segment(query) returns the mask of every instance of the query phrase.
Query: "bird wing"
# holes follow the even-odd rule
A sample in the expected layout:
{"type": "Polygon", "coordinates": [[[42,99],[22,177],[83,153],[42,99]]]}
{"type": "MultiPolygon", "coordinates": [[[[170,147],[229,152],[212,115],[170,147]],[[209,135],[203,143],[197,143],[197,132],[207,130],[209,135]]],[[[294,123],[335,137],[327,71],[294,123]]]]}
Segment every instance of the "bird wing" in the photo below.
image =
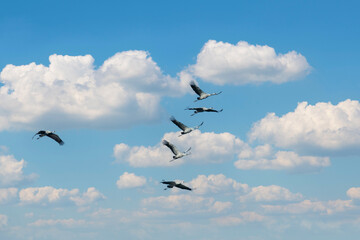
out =
{"type": "Polygon", "coordinates": [[[188,127],[182,123],[178,121],[173,117],[171,117],[170,120],[181,129],[184,131],[184,130],[188,127]]]}
{"type": "Polygon", "coordinates": [[[163,140],[162,143],[169,148],[170,148],[170,149],[173,153],[173,154],[177,155],[179,152],[175,146],[166,140],[163,140]]]}
{"type": "Polygon", "coordinates": [[[43,130],[41,130],[37,132],[32,138],[33,139],[36,135],[45,134],[45,131],[43,130]]]}
{"type": "Polygon", "coordinates": [[[190,190],[191,192],[192,189],[180,183],[178,184],[175,185],[175,186],[181,189],[190,190]]]}
{"type": "Polygon", "coordinates": [[[173,181],[164,181],[164,180],[160,183],[171,185],[175,185],[175,182],[173,181]]]}
{"type": "Polygon", "coordinates": [[[191,81],[190,85],[191,87],[194,91],[194,92],[200,96],[201,96],[201,94],[205,93],[196,85],[194,81],[191,81]]]}
{"type": "Polygon", "coordinates": [[[46,135],[51,138],[57,142],[61,145],[64,145],[64,143],[58,135],[53,133],[50,133],[46,135]]]}
{"type": "Polygon", "coordinates": [[[203,125],[204,122],[201,122],[199,125],[194,128],[194,129],[198,129],[199,127],[203,125]]]}

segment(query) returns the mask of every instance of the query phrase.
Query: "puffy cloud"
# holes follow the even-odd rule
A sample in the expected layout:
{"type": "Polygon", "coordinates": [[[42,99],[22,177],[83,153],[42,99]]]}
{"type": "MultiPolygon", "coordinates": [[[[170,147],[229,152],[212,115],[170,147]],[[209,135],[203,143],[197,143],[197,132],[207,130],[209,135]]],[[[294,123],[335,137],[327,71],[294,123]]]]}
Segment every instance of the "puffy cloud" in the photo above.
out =
{"type": "Polygon", "coordinates": [[[127,162],[132,166],[137,167],[160,166],[176,166],[185,162],[185,161],[195,163],[219,163],[233,159],[235,154],[239,153],[242,147],[246,145],[242,140],[229,133],[222,133],[218,134],[211,132],[202,133],[198,130],[189,134],[189,136],[178,137],[178,133],[166,133],[163,138],[174,144],[180,151],[184,151],[191,146],[191,155],[185,157],[172,162],[168,162],[172,159],[172,152],[160,142],[157,145],[148,147],[140,146],[131,147],[123,143],[115,145],[114,150],[114,155],[116,159],[116,162],[127,162]]]}
{"type": "Polygon", "coordinates": [[[240,85],[250,83],[260,83],[268,81],[275,83],[282,83],[293,80],[307,75],[310,71],[310,67],[304,56],[293,51],[283,54],[277,54],[274,49],[268,46],[252,45],[244,41],[240,41],[235,45],[228,43],[209,40],[203,47],[201,51],[198,55],[196,64],[189,67],[188,71],[205,81],[220,85],[227,84],[240,85]]]}
{"type": "Polygon", "coordinates": [[[66,198],[68,199],[71,196],[75,196],[79,194],[79,190],[77,189],[68,190],[66,189],[57,189],[53,187],[49,186],[45,186],[47,187],[33,187],[27,188],[20,190],[19,194],[20,202],[24,204],[28,204],[41,203],[43,204],[48,203],[52,203],[57,202],[66,198]]]}
{"type": "Polygon", "coordinates": [[[18,161],[11,155],[2,155],[4,156],[0,156],[0,185],[4,186],[8,186],[15,185],[27,180],[31,180],[36,177],[33,173],[33,175],[25,176],[23,172],[23,168],[25,167],[26,163],[23,159],[19,161],[18,161]]]}
{"type": "Polygon", "coordinates": [[[79,189],[71,189],[73,190],[63,189],[59,188],[59,189],[49,186],[44,187],[35,187],[27,188],[20,190],[19,194],[20,204],[38,204],[45,205],[49,204],[69,201],[74,203],[79,206],[92,203],[92,202],[105,198],[99,191],[92,187],[88,188],[87,191],[82,194],[79,193],[79,189]]]}
{"type": "Polygon", "coordinates": [[[87,225],[86,221],[84,220],[75,220],[71,218],[69,219],[40,219],[34,222],[27,224],[30,226],[40,227],[49,226],[61,225],[61,226],[73,228],[73,227],[77,227],[87,225]]]}
{"type": "Polygon", "coordinates": [[[142,176],[137,176],[133,173],[131,173],[125,172],[124,174],[120,176],[118,181],[116,183],[119,189],[128,188],[133,188],[142,186],[146,184],[146,178],[142,176]]]}
{"type": "Polygon", "coordinates": [[[260,146],[252,150],[248,148],[243,152],[239,154],[240,159],[234,163],[236,168],[245,170],[252,169],[263,169],[284,170],[301,172],[310,171],[315,171],[330,165],[330,161],[329,157],[304,156],[300,156],[296,153],[291,151],[279,151],[274,154],[272,150],[269,149],[268,145],[263,145],[265,146],[260,146]],[[249,158],[247,159],[241,159],[241,157],[249,158]]]}
{"type": "Polygon", "coordinates": [[[93,56],[87,55],[83,56],[51,55],[49,59],[50,63],[49,67],[39,64],[31,63],[27,65],[17,66],[9,64],[1,71],[0,80],[4,85],[0,87],[0,130],[11,129],[28,129],[45,128],[52,129],[81,127],[108,128],[118,128],[127,127],[139,123],[144,123],[157,120],[161,112],[159,105],[161,96],[179,96],[185,93],[187,84],[163,74],[160,69],[146,51],[124,51],[116,54],[105,61],[99,68],[95,68],[93,56]]]}
{"type": "Polygon", "coordinates": [[[212,212],[219,213],[228,209],[231,208],[232,204],[231,202],[226,202],[216,201],[212,198],[207,198],[198,196],[190,195],[171,195],[166,197],[164,196],[147,198],[142,200],[142,205],[153,208],[170,209],[174,211],[178,211],[191,213],[200,212],[212,212]]]}
{"type": "Polygon", "coordinates": [[[250,140],[258,140],[274,144],[279,147],[290,148],[296,149],[300,151],[322,153],[325,151],[327,154],[334,152],[345,154],[351,153],[359,150],[360,136],[360,106],[359,101],[349,100],[349,99],[335,105],[328,103],[320,102],[314,105],[310,105],[306,102],[300,102],[294,112],[290,112],[280,117],[276,116],[275,113],[269,113],[266,117],[255,123],[249,134],[250,140]]]}
{"type": "Polygon", "coordinates": [[[8,223],[8,217],[6,215],[0,214],[0,229],[6,227],[8,223]]]}
{"type": "Polygon", "coordinates": [[[353,187],[349,189],[348,189],[346,193],[348,197],[350,197],[352,199],[360,199],[360,187],[353,187]]]}
{"type": "Polygon", "coordinates": [[[299,193],[292,193],[287,189],[286,188],[275,185],[272,185],[268,186],[263,186],[253,187],[249,193],[239,198],[242,201],[250,201],[255,200],[256,202],[267,201],[293,201],[300,200],[303,196],[299,193]]]}
{"type": "Polygon", "coordinates": [[[0,189],[0,204],[9,202],[11,200],[17,197],[18,189],[16,188],[2,188],[4,189],[0,189]]]}
{"type": "Polygon", "coordinates": [[[211,206],[210,211],[217,213],[219,213],[231,208],[234,205],[230,202],[223,202],[217,201],[211,206]]]}
{"type": "Polygon", "coordinates": [[[238,192],[242,193],[248,191],[248,186],[247,184],[243,184],[233,179],[229,178],[222,174],[217,174],[219,175],[208,175],[210,176],[200,175],[194,179],[190,182],[190,186],[191,186],[195,189],[194,193],[200,194],[213,193],[221,193],[238,192]]]}
{"type": "Polygon", "coordinates": [[[217,224],[224,226],[229,226],[243,224],[249,222],[261,222],[265,220],[265,217],[261,215],[254,212],[243,212],[239,214],[241,216],[228,216],[215,218],[211,219],[211,220],[217,224]]]}
{"type": "Polygon", "coordinates": [[[263,205],[262,207],[266,210],[272,212],[280,212],[285,213],[298,214],[311,213],[311,212],[315,213],[332,214],[336,212],[341,212],[355,208],[351,200],[332,200],[327,202],[317,201],[305,200],[299,203],[295,203],[284,205],[263,205]]]}
{"type": "Polygon", "coordinates": [[[74,201],[77,206],[81,206],[93,203],[94,202],[100,200],[105,199],[105,196],[93,187],[89,187],[91,188],[88,188],[86,192],[85,192],[80,196],[72,196],[71,195],[70,200],[74,201]]]}

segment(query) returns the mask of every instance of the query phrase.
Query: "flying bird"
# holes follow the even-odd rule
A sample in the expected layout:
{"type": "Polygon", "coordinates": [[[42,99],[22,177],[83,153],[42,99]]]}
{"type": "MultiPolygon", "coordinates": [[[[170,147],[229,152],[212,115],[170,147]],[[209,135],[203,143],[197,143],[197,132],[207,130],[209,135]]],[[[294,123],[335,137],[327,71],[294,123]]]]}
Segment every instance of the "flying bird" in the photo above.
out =
{"type": "Polygon", "coordinates": [[[191,154],[191,153],[188,152],[191,150],[191,147],[187,150],[184,152],[177,151],[179,150],[172,144],[166,140],[163,140],[162,143],[166,146],[172,151],[174,155],[172,160],[169,161],[171,162],[175,160],[191,154]]]}
{"type": "Polygon", "coordinates": [[[221,91],[217,93],[206,93],[201,90],[196,84],[194,81],[191,81],[190,85],[191,87],[197,95],[198,95],[200,96],[196,98],[198,99],[193,102],[195,102],[199,100],[202,100],[214,95],[217,95],[223,92],[221,91]]]}
{"type": "Polygon", "coordinates": [[[192,128],[188,127],[182,123],[178,121],[172,116],[170,119],[171,121],[181,129],[182,129],[181,135],[178,136],[181,136],[188,133],[192,132],[192,131],[197,129],[204,123],[202,122],[197,126],[192,128]]]}
{"type": "Polygon", "coordinates": [[[223,111],[223,109],[219,110],[214,110],[211,106],[211,108],[200,107],[196,108],[189,108],[189,107],[184,110],[194,110],[194,113],[190,116],[192,116],[198,113],[205,112],[216,112],[218,113],[223,111]]]}
{"type": "Polygon", "coordinates": [[[192,191],[192,189],[186,186],[181,183],[177,183],[174,181],[166,181],[164,179],[161,183],[165,184],[168,186],[163,190],[168,190],[166,189],[175,187],[186,190],[192,191]]]}
{"type": "Polygon", "coordinates": [[[39,138],[46,136],[53,139],[54,140],[61,145],[64,145],[64,143],[61,139],[57,134],[56,135],[54,130],[54,132],[50,131],[41,130],[35,134],[32,138],[32,139],[37,135],[38,135],[37,139],[41,139],[39,138]]]}

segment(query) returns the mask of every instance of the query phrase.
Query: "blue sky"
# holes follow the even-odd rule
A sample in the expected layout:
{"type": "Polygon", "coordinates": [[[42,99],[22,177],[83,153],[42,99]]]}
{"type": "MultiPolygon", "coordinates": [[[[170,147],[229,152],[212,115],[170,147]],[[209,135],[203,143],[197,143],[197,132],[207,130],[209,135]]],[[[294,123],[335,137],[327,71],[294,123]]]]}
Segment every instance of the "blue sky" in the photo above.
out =
{"type": "Polygon", "coordinates": [[[360,105],[358,100],[359,78],[359,22],[357,2],[321,1],[156,1],[60,1],[10,1],[2,4],[0,19],[0,203],[0,238],[12,240],[33,239],[248,239],[356,239],[359,233],[360,194],[359,175],[360,105]],[[192,146],[192,154],[170,163],[171,151],[160,143],[165,138],[183,151],[192,146]],[[205,121],[201,129],[179,138],[178,128],[168,120],[172,115],[191,127],[205,121]],[[48,138],[30,140],[40,128],[55,131],[66,142],[63,147],[48,138]],[[194,104],[196,96],[188,85],[194,79],[205,92],[224,92],[194,104]],[[164,190],[161,179],[183,181],[195,191],[164,190]],[[184,108],[197,106],[224,108],[222,113],[202,113],[192,116],[184,108]]]}

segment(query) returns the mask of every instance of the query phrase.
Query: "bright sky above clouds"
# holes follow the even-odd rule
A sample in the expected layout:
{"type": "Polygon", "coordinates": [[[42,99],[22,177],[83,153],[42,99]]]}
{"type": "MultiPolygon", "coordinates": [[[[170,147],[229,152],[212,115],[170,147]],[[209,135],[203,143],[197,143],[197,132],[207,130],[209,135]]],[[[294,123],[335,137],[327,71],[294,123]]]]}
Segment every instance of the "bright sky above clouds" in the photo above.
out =
{"type": "Polygon", "coordinates": [[[359,65],[358,2],[316,1],[156,1],[70,1],[52,2],[38,1],[14,1],[3,3],[0,18],[0,188],[0,238],[8,240],[119,239],[287,239],[291,240],[310,239],[358,239],[360,222],[359,144],[360,140],[359,65]],[[195,80],[203,90],[210,93],[222,91],[219,95],[194,103],[196,96],[188,84],[195,80]],[[190,127],[204,122],[200,129],[179,138],[179,129],[169,119],[171,115],[190,127]],[[40,129],[55,131],[66,143],[62,147],[49,138],[30,139],[40,129]],[[162,143],[163,138],[172,143],[182,152],[191,147],[191,155],[171,162],[173,153],[162,143]],[[178,189],[163,190],[162,179],[179,181],[194,189],[190,192],[178,189]],[[193,114],[186,107],[213,107],[223,112],[193,114]]]}

